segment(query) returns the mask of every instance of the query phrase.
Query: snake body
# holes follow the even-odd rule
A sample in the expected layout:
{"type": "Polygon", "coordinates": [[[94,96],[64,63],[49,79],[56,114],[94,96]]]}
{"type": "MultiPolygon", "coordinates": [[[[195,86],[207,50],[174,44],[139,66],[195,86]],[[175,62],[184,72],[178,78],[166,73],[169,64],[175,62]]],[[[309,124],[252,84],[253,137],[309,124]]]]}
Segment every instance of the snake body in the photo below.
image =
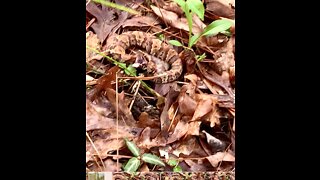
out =
{"type": "Polygon", "coordinates": [[[106,50],[107,54],[118,60],[124,62],[122,61],[128,60],[130,56],[125,52],[127,48],[137,46],[143,49],[149,54],[159,59],[168,63],[172,67],[166,71],[162,72],[154,72],[154,79],[151,80],[157,83],[168,83],[174,81],[179,78],[182,73],[183,67],[182,62],[178,54],[174,49],[164,42],[158,39],[154,36],[148,33],[139,31],[128,31],[116,36],[112,38],[110,42],[107,42],[107,46],[106,50]]]}

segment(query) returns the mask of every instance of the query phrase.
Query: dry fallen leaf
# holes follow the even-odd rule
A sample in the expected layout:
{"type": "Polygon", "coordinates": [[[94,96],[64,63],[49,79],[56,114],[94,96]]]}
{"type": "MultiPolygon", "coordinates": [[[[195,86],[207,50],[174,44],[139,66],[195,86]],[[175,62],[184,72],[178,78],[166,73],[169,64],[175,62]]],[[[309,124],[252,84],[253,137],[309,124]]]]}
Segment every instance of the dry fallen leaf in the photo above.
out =
{"type": "Polygon", "coordinates": [[[136,143],[137,146],[141,148],[144,148],[149,149],[151,144],[150,135],[150,127],[146,127],[141,133],[136,143]]]}
{"type": "MultiPolygon", "coordinates": [[[[125,144],[123,140],[121,139],[114,139],[108,140],[102,139],[98,139],[94,141],[94,144],[100,155],[101,159],[108,157],[109,152],[114,151],[125,146],[125,144]]],[[[86,148],[87,153],[89,150],[90,154],[91,155],[99,155],[98,154],[95,150],[92,145],[87,149],[86,148]]],[[[92,157],[93,156],[90,156],[89,159],[89,160],[93,160],[92,157]]]]}
{"type": "Polygon", "coordinates": [[[200,127],[201,121],[194,121],[187,123],[189,124],[188,128],[189,128],[187,133],[188,135],[192,135],[199,136],[200,127]]]}
{"type": "Polygon", "coordinates": [[[138,120],[139,118],[137,125],[138,127],[142,128],[146,127],[155,128],[160,128],[160,124],[159,119],[151,119],[148,113],[144,112],[142,112],[139,117],[138,120]]]}
{"type": "Polygon", "coordinates": [[[115,126],[115,120],[110,118],[108,118],[105,116],[103,116],[112,112],[109,109],[100,107],[100,106],[93,104],[89,101],[87,99],[86,106],[86,131],[88,131],[96,129],[106,129],[110,127],[115,126]]]}
{"type": "Polygon", "coordinates": [[[108,158],[104,160],[105,167],[104,171],[107,172],[116,172],[121,170],[121,168],[122,164],[120,162],[118,165],[118,170],[117,167],[117,162],[109,158],[108,158]]]}
{"type": "Polygon", "coordinates": [[[188,136],[188,138],[186,138],[182,141],[180,142],[182,143],[179,143],[178,147],[175,148],[175,150],[173,150],[172,154],[177,155],[175,156],[180,157],[180,154],[189,155],[194,151],[195,147],[197,142],[196,143],[196,138],[193,136],[188,136]]]}
{"type": "Polygon", "coordinates": [[[126,104],[124,92],[122,92],[118,94],[119,102],[117,105],[116,100],[116,93],[113,89],[107,88],[106,90],[106,94],[108,98],[108,99],[113,106],[114,107],[119,107],[119,113],[122,112],[122,115],[127,118],[125,118],[125,121],[127,125],[133,127],[137,127],[137,124],[129,108],[128,104],[126,104]]]}
{"type": "Polygon", "coordinates": [[[176,126],[173,133],[169,135],[167,142],[169,144],[178,140],[185,135],[188,131],[189,125],[186,121],[185,119],[181,119],[176,126]]]}
{"type": "Polygon", "coordinates": [[[206,165],[205,167],[203,164],[199,164],[198,162],[194,162],[193,160],[184,160],[187,165],[188,163],[188,167],[189,165],[190,167],[189,171],[196,172],[200,172],[200,171],[204,172],[202,171],[207,171],[206,165]]]}
{"type": "Polygon", "coordinates": [[[98,79],[96,89],[100,91],[105,90],[105,92],[108,88],[113,89],[115,89],[116,81],[116,73],[121,69],[117,66],[114,66],[108,70],[107,73],[106,73],[98,79]]]}
{"type": "Polygon", "coordinates": [[[216,15],[228,18],[234,19],[235,17],[235,10],[230,6],[231,2],[233,7],[235,4],[233,0],[233,2],[231,1],[228,2],[227,0],[206,0],[206,10],[209,11],[213,12],[216,15]]]}
{"type": "MultiPolygon", "coordinates": [[[[101,49],[101,45],[99,39],[98,40],[97,35],[90,31],[86,33],[86,46],[90,46],[89,47],[94,49],[99,50],[101,49]]],[[[88,48],[86,48],[86,62],[89,62],[94,59],[98,60],[102,60],[100,59],[104,56],[102,56],[98,54],[92,50],[88,48]]]]}
{"type": "Polygon", "coordinates": [[[224,161],[234,162],[235,160],[235,156],[228,152],[219,152],[215,154],[207,157],[206,158],[211,164],[213,167],[217,167],[219,163],[219,162],[224,161]]]}
{"type": "Polygon", "coordinates": [[[140,27],[138,28],[144,27],[155,26],[159,24],[160,22],[156,19],[154,17],[148,16],[136,16],[130,19],[127,19],[122,25],[123,28],[128,27],[140,27]]]}
{"type": "Polygon", "coordinates": [[[167,133],[169,129],[170,123],[169,117],[168,115],[168,111],[173,102],[177,99],[176,98],[179,94],[179,92],[178,91],[174,89],[170,89],[166,97],[165,98],[165,105],[162,112],[160,116],[161,130],[163,134],[167,137],[167,133]]]}
{"type": "MultiPolygon", "coordinates": [[[[188,24],[186,18],[179,18],[177,14],[173,12],[165,10],[165,9],[160,8],[150,5],[152,6],[150,6],[154,13],[161,18],[166,22],[172,26],[178,29],[180,29],[184,30],[188,32],[189,30],[188,24]]],[[[200,34],[201,32],[201,28],[199,27],[194,23],[193,22],[192,32],[195,34],[200,34]]]]}
{"type": "Polygon", "coordinates": [[[220,74],[224,71],[228,72],[230,68],[235,66],[235,62],[233,50],[234,42],[231,40],[229,40],[226,44],[226,45],[222,47],[222,48],[215,52],[217,57],[219,57],[211,64],[214,66],[212,66],[215,71],[220,74]]]}
{"type": "Polygon", "coordinates": [[[205,99],[198,102],[197,107],[193,116],[191,120],[192,121],[198,120],[208,113],[213,109],[213,103],[212,99],[205,99]]]}
{"type": "Polygon", "coordinates": [[[187,95],[185,91],[182,91],[180,94],[178,101],[179,105],[179,112],[183,114],[184,115],[191,116],[193,115],[195,111],[197,106],[197,102],[188,95],[187,95]]]}

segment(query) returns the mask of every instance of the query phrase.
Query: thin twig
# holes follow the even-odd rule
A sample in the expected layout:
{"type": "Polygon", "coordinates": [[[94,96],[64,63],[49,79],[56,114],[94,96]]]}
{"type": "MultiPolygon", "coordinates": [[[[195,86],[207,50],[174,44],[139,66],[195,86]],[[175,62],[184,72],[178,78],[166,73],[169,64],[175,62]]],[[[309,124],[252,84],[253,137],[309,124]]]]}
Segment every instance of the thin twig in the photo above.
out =
{"type": "MultiPolygon", "coordinates": [[[[102,159],[100,153],[97,149],[92,140],[87,132],[86,131],[86,135],[89,141],[96,152],[97,153],[100,160],[104,168],[105,170],[106,168],[102,159]]],[[[99,165],[99,164],[97,165],[101,168],[99,165]]]]}
{"type": "Polygon", "coordinates": [[[168,128],[168,132],[169,131],[172,125],[178,111],[179,110],[179,106],[178,106],[172,119],[168,128]]]}
{"type": "MultiPolygon", "coordinates": [[[[156,98],[155,97],[145,96],[139,95],[143,98],[146,99],[150,99],[155,100],[156,98]]],[[[128,93],[124,93],[125,95],[130,96],[135,96],[133,95],[128,93]]]]}
{"type": "MultiPolygon", "coordinates": [[[[116,128],[117,138],[117,142],[119,142],[119,133],[118,129],[119,125],[119,104],[118,89],[118,71],[116,74],[116,128]]],[[[117,158],[117,166],[116,164],[117,171],[118,173],[119,165],[119,158],[117,158]]],[[[119,154],[119,148],[117,148],[117,157],[119,154]]]]}
{"type": "Polygon", "coordinates": [[[95,18],[94,18],[90,20],[86,26],[86,30],[88,30],[88,28],[92,25],[95,20],[95,18]]]}
{"type": "Polygon", "coordinates": [[[138,91],[140,87],[141,81],[136,82],[138,83],[138,84],[135,91],[133,98],[133,101],[132,99],[131,103],[129,107],[130,112],[131,110],[135,100],[138,93],[138,91]]]}

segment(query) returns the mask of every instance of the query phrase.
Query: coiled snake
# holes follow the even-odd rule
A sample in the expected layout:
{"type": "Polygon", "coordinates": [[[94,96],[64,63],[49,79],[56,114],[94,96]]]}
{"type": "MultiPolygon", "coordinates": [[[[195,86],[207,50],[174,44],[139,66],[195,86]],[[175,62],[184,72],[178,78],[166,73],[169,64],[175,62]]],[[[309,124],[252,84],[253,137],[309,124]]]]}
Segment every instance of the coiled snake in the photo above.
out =
{"type": "Polygon", "coordinates": [[[130,47],[137,46],[145,50],[149,54],[167,63],[171,66],[167,71],[159,72],[155,72],[152,80],[156,83],[168,83],[174,81],[179,78],[182,73],[183,67],[182,62],[178,54],[174,49],[164,42],[158,39],[154,36],[148,33],[139,31],[128,31],[116,36],[112,38],[110,42],[107,43],[106,53],[112,57],[122,62],[129,59],[130,55],[126,54],[126,50],[130,47]]]}

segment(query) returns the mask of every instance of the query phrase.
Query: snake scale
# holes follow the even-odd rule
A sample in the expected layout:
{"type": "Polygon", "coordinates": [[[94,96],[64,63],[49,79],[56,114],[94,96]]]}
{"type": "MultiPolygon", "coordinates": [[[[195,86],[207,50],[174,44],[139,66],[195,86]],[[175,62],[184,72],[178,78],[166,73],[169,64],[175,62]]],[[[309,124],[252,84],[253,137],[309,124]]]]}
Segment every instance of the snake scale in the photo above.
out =
{"type": "Polygon", "coordinates": [[[183,69],[183,65],[181,60],[177,52],[170,46],[149,33],[144,32],[140,31],[128,31],[114,37],[108,42],[107,41],[107,46],[106,51],[108,55],[122,62],[129,59],[130,55],[126,54],[126,50],[130,47],[134,47],[136,46],[141,48],[145,50],[149,54],[167,63],[172,67],[167,70],[162,72],[155,72],[152,80],[156,83],[168,83],[174,81],[179,78],[182,73],[183,69]]]}

